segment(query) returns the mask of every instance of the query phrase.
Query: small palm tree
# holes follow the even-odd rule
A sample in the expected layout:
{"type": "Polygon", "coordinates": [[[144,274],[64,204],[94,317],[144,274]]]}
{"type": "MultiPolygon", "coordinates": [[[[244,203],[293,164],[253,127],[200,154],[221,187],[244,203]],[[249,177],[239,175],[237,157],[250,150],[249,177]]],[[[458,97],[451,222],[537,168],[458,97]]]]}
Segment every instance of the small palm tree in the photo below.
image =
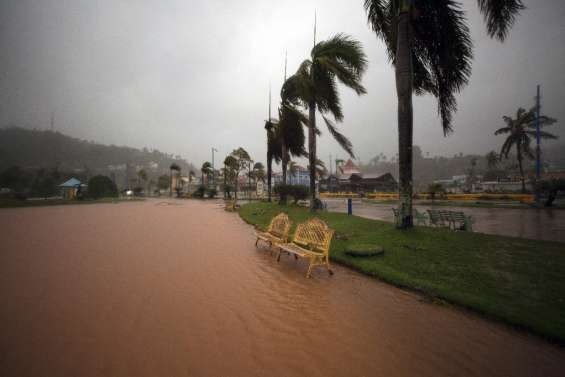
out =
{"type": "Polygon", "coordinates": [[[316,109],[320,112],[329,131],[336,140],[352,157],[354,156],[351,142],[342,134],[338,131],[335,124],[325,116],[330,113],[336,122],[342,122],[343,116],[336,80],[355,91],[359,95],[365,94],[366,90],[361,84],[361,78],[367,66],[367,59],[359,42],[344,34],[338,34],[328,40],[317,43],[311,51],[310,57],[301,64],[296,73],[287,80],[282,89],[288,102],[295,105],[302,104],[309,110],[308,123],[308,152],[310,171],[310,182],[311,210],[315,209],[315,189],[317,152],[316,151],[316,137],[320,132],[316,125],[316,109]]]}
{"type": "Polygon", "coordinates": [[[210,162],[206,161],[207,162],[204,162],[201,168],[202,179],[202,183],[204,186],[204,177],[206,177],[208,182],[209,180],[209,178],[213,171],[212,170],[212,165],[210,162]]]}
{"type": "MultiPolygon", "coordinates": [[[[493,134],[498,135],[508,134],[506,139],[501,148],[500,157],[508,158],[509,153],[513,146],[516,148],[516,152],[522,185],[522,192],[526,192],[525,179],[523,168],[523,158],[535,158],[534,154],[531,148],[532,138],[536,138],[536,114],[535,109],[528,111],[522,108],[518,108],[515,120],[507,116],[502,116],[506,126],[499,129],[493,134]]],[[[545,116],[541,116],[539,120],[540,127],[547,126],[556,123],[555,119],[545,116]]],[[[557,139],[557,136],[544,131],[539,131],[539,137],[545,139],[557,139]]]]}
{"type": "MultiPolygon", "coordinates": [[[[412,227],[412,172],[413,116],[412,99],[413,93],[418,94],[430,93],[438,99],[438,112],[441,117],[443,130],[446,135],[452,131],[452,118],[457,106],[455,96],[467,83],[471,72],[472,42],[464,11],[461,8],[461,2],[456,0],[433,1],[413,0],[365,0],[364,5],[368,15],[368,21],[379,38],[385,42],[389,58],[395,69],[398,104],[399,176],[399,194],[400,228],[412,227]]],[[[478,6],[486,21],[488,34],[502,41],[505,39],[517,16],[524,7],[522,0],[477,0],[478,6]]]]}

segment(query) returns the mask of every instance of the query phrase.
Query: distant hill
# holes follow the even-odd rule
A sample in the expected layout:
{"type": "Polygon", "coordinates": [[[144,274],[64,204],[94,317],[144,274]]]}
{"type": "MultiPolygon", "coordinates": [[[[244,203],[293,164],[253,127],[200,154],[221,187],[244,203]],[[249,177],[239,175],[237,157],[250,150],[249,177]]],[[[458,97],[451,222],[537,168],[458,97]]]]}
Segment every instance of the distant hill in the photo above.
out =
{"type": "Polygon", "coordinates": [[[0,128],[0,171],[12,166],[18,166],[24,169],[51,169],[56,168],[62,171],[79,173],[83,175],[91,176],[97,174],[113,175],[118,183],[123,180],[134,178],[137,171],[143,168],[151,178],[155,179],[158,175],[168,173],[169,167],[173,162],[180,166],[185,175],[190,169],[199,172],[194,166],[178,156],[174,156],[157,150],[139,149],[124,146],[106,145],[74,138],[64,134],[47,130],[35,130],[18,127],[10,127],[8,128],[0,128]]]}

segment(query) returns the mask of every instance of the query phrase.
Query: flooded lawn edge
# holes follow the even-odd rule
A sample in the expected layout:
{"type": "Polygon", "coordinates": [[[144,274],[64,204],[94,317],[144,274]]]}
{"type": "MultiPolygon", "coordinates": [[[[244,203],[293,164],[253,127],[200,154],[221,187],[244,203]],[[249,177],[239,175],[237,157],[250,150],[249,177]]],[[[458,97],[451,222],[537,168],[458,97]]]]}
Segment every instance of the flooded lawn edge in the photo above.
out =
{"type": "MultiPolygon", "coordinates": [[[[430,238],[413,237],[410,233],[395,232],[386,248],[388,254],[395,254],[396,261],[391,265],[381,264],[378,258],[372,260],[348,257],[343,252],[345,245],[360,242],[365,243],[374,236],[390,237],[391,229],[375,232],[377,228],[394,228],[390,223],[337,213],[316,213],[338,232],[332,243],[331,260],[338,264],[401,289],[416,293],[426,301],[449,306],[491,320],[527,334],[533,335],[558,346],[565,347],[565,320],[559,314],[565,311],[564,300],[543,293],[552,292],[565,292],[565,255],[562,243],[546,241],[535,241],[511,237],[472,233],[452,232],[431,228],[415,230],[438,239],[431,241],[434,249],[426,249],[430,244],[430,238]],[[546,267],[542,262],[548,258],[557,258],[556,267],[545,280],[544,287],[537,287],[534,276],[546,267]],[[422,262],[422,258],[414,258],[403,252],[397,252],[402,248],[417,252],[424,251],[433,254],[435,261],[423,261],[432,266],[425,266],[420,270],[413,268],[412,262],[422,262]],[[515,285],[513,281],[504,287],[498,287],[499,277],[484,281],[492,266],[495,275],[511,271],[513,278],[524,280],[515,285]],[[489,254],[505,254],[516,266],[498,268],[501,262],[497,256],[492,261],[489,254]],[[524,297],[524,287],[531,285],[535,293],[528,296],[535,296],[540,292],[543,297],[530,300],[524,297]],[[447,264],[452,263],[460,266],[452,270],[444,261],[434,265],[438,257],[448,259],[447,264]],[[362,228],[358,223],[369,224],[371,231],[362,228]],[[352,240],[347,236],[348,230],[357,238],[352,240]],[[483,276],[472,277],[478,270],[483,276]],[[476,261],[486,255],[486,261],[476,261]],[[451,277],[442,279],[445,272],[451,277]],[[547,282],[555,276],[557,281],[547,282]],[[481,286],[489,287],[481,292],[481,286]],[[480,254],[479,258],[469,252],[480,254]],[[464,278],[454,276],[460,273],[464,278]],[[444,253],[444,248],[451,249],[444,253]],[[530,264],[525,269],[523,264],[530,264]],[[513,248],[520,249],[516,253],[513,248]],[[406,271],[398,267],[406,267],[406,271]]],[[[238,215],[248,224],[265,229],[272,217],[279,212],[286,212],[294,221],[293,228],[300,222],[313,215],[303,208],[265,203],[243,204],[238,215]]]]}

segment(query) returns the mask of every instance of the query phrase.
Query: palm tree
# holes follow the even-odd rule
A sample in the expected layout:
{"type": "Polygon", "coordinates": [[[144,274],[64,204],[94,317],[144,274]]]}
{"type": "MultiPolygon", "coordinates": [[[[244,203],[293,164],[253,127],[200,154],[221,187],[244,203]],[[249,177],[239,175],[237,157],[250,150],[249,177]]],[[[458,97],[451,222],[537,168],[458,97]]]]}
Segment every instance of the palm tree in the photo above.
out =
{"type": "MultiPolygon", "coordinates": [[[[443,130],[446,135],[452,131],[452,117],[457,107],[455,96],[467,83],[471,72],[472,42],[466,19],[459,0],[365,0],[364,4],[370,25],[377,35],[385,43],[390,61],[395,66],[396,84],[398,100],[399,172],[399,209],[401,218],[399,228],[413,227],[412,212],[412,153],[413,125],[412,94],[430,93],[438,99],[438,112],[441,118],[443,130]]],[[[485,19],[489,35],[503,42],[520,11],[524,9],[522,0],[477,0],[479,8],[485,19]]]]}
{"type": "MultiPolygon", "coordinates": [[[[322,160],[318,159],[316,161],[315,171],[316,169],[316,177],[321,178],[327,174],[327,169],[324,162],[322,160]]],[[[310,169],[310,166],[308,166],[308,169],[310,169]]]]}
{"type": "Polygon", "coordinates": [[[275,120],[271,119],[265,122],[265,129],[267,133],[267,175],[268,197],[268,201],[271,202],[272,190],[272,162],[274,161],[278,164],[282,158],[282,149],[280,139],[277,137],[278,131],[277,132],[278,124],[275,120]]]}
{"type": "MultiPolygon", "coordinates": [[[[496,135],[509,134],[501,148],[500,157],[508,158],[509,153],[512,147],[515,146],[522,185],[522,192],[526,192],[525,179],[523,168],[523,161],[524,157],[535,158],[534,154],[531,148],[532,137],[536,138],[536,113],[534,108],[528,111],[522,108],[518,108],[515,120],[507,116],[502,116],[506,126],[499,129],[494,133],[496,135]]],[[[545,116],[540,116],[539,121],[540,128],[556,123],[555,119],[545,116]]],[[[557,136],[544,131],[539,131],[539,137],[545,139],[557,139],[557,136]]]]}
{"type": "Polygon", "coordinates": [[[488,169],[493,170],[497,167],[499,159],[499,158],[498,154],[494,151],[490,151],[485,157],[486,157],[487,165],[488,169]]]}
{"type": "Polygon", "coordinates": [[[212,173],[212,165],[210,162],[206,161],[207,162],[204,162],[201,168],[202,180],[202,185],[204,185],[204,177],[206,177],[209,182],[209,177],[212,173]]]}
{"type": "MultiPolygon", "coordinates": [[[[173,171],[175,171],[177,172],[177,176],[180,172],[181,168],[177,164],[173,162],[170,166],[170,195],[172,198],[173,192],[173,171]]],[[[175,188],[176,190],[176,187],[175,188]]]]}
{"type": "Polygon", "coordinates": [[[361,84],[361,79],[367,65],[366,57],[359,42],[344,34],[338,34],[328,40],[317,43],[311,51],[310,57],[301,64],[296,73],[287,80],[283,86],[283,91],[288,102],[294,105],[302,104],[309,110],[308,123],[308,149],[310,172],[310,180],[311,210],[315,209],[315,199],[316,159],[316,137],[320,132],[316,125],[316,109],[320,112],[329,131],[339,144],[353,157],[352,143],[336,129],[336,125],[325,116],[330,113],[336,122],[342,122],[343,116],[336,80],[355,91],[359,95],[365,94],[366,90],[361,84]]]}
{"type": "Polygon", "coordinates": [[[264,165],[260,162],[258,162],[254,164],[253,169],[253,174],[255,181],[256,182],[260,180],[262,182],[264,182],[265,178],[265,170],[264,165]]]}

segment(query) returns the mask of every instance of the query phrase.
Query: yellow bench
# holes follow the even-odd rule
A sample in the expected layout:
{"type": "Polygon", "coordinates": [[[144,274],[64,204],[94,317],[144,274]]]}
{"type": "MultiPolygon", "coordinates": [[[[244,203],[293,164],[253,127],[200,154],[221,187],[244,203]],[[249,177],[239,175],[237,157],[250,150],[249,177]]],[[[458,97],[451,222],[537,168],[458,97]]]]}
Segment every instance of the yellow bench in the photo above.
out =
{"type": "Polygon", "coordinates": [[[238,207],[237,203],[235,199],[231,200],[226,200],[225,203],[225,210],[229,212],[235,212],[239,206],[238,207]]]}
{"type": "Polygon", "coordinates": [[[260,240],[265,242],[269,244],[270,246],[274,246],[288,242],[288,238],[291,225],[291,222],[286,213],[280,213],[272,219],[266,232],[256,232],[257,239],[255,245],[257,245],[260,240]]]}
{"type": "Polygon", "coordinates": [[[306,277],[310,278],[313,267],[321,265],[326,267],[330,275],[334,275],[329,263],[329,252],[331,240],[335,231],[330,229],[324,222],[316,218],[314,218],[298,225],[291,243],[287,243],[279,245],[279,252],[277,260],[278,262],[282,252],[286,252],[295,256],[295,258],[300,257],[309,259],[309,268],[306,277]]]}

